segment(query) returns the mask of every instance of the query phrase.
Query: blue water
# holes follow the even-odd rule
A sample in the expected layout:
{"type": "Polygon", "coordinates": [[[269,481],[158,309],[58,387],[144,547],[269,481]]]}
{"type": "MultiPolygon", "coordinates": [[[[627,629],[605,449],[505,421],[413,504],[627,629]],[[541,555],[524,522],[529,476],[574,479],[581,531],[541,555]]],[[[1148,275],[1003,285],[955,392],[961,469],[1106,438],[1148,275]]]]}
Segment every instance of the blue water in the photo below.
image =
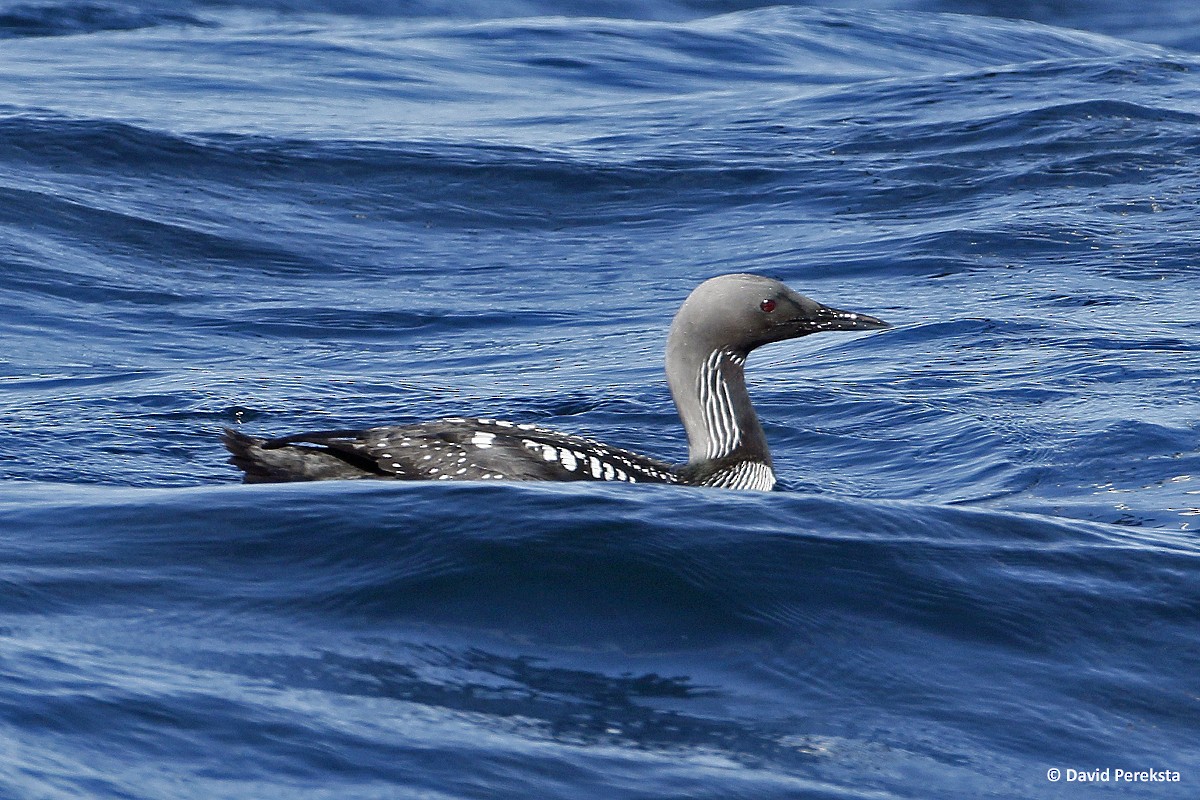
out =
{"type": "Polygon", "coordinates": [[[0,798],[867,798],[1200,797],[1200,7],[1190,2],[1013,3],[925,0],[769,7],[733,0],[631,2],[243,0],[160,2],[0,2],[0,798]],[[891,331],[810,337],[757,351],[747,369],[782,485],[765,496],[662,486],[339,483],[242,487],[216,438],[224,425],[259,434],[408,422],[462,413],[536,422],[679,461],[687,448],[660,370],[667,324],[684,295],[705,277],[738,270],[773,274],[814,299],[887,318],[891,331]],[[1174,771],[1178,783],[1069,782],[1070,770],[1174,771]]]}

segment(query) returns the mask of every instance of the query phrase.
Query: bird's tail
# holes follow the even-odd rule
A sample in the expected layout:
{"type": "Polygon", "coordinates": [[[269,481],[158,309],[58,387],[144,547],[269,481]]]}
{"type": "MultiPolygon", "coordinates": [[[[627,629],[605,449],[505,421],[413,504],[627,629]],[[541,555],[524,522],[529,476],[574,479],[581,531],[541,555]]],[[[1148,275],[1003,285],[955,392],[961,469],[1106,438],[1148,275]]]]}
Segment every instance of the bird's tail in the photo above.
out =
{"type": "Polygon", "coordinates": [[[222,435],[222,442],[231,455],[229,463],[244,471],[244,483],[274,482],[281,480],[281,476],[264,457],[262,446],[266,440],[250,436],[226,427],[222,435]]]}
{"type": "Polygon", "coordinates": [[[303,441],[306,435],[270,440],[249,436],[228,428],[223,432],[222,441],[231,454],[229,462],[244,471],[244,483],[265,483],[343,479],[378,478],[382,473],[349,462],[346,457],[325,447],[291,443],[295,441],[303,441]]]}

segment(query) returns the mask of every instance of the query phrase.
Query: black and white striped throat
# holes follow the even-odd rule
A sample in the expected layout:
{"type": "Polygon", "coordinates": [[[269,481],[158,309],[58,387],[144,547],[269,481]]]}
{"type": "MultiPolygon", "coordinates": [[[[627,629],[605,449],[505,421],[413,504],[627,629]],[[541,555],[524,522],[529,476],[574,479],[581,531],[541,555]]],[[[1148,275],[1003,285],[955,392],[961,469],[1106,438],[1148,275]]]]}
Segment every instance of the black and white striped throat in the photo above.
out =
{"type": "Polygon", "coordinates": [[[741,444],[743,437],[728,383],[722,370],[727,366],[741,368],[745,362],[745,357],[726,349],[716,349],[701,364],[697,377],[697,387],[701,410],[701,416],[707,439],[704,457],[709,460],[719,459],[731,453],[741,444]]]}
{"type": "Polygon", "coordinates": [[[746,460],[737,462],[713,473],[704,479],[700,485],[711,487],[748,491],[770,491],[775,487],[776,479],[772,468],[769,464],[759,461],[746,460]]]}

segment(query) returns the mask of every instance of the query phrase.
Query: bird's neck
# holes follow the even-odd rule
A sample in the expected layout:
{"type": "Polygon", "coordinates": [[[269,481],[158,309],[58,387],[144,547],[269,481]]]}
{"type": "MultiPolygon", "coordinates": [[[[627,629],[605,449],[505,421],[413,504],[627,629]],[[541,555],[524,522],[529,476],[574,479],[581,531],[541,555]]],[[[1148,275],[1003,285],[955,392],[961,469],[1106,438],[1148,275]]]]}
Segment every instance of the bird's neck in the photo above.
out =
{"type": "Polygon", "coordinates": [[[668,341],[667,372],[669,386],[689,440],[689,464],[695,466],[710,462],[747,460],[758,461],[770,466],[771,461],[764,433],[751,403],[744,379],[745,355],[724,348],[686,347],[686,343],[668,341]]]}

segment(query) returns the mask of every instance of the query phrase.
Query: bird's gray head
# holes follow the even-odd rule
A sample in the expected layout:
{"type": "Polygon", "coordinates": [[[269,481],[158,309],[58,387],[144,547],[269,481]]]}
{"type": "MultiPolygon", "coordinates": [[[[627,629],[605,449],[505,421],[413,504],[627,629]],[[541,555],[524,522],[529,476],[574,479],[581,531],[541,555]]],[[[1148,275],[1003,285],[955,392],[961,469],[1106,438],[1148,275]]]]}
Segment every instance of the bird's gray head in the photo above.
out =
{"type": "Polygon", "coordinates": [[[697,353],[723,349],[743,356],[761,345],[825,331],[869,330],[890,327],[887,323],[868,315],[828,307],[795,292],[778,280],[751,274],[731,274],[713,278],[703,283],[688,296],[672,324],[669,340],[674,347],[684,347],[697,353]]]}

